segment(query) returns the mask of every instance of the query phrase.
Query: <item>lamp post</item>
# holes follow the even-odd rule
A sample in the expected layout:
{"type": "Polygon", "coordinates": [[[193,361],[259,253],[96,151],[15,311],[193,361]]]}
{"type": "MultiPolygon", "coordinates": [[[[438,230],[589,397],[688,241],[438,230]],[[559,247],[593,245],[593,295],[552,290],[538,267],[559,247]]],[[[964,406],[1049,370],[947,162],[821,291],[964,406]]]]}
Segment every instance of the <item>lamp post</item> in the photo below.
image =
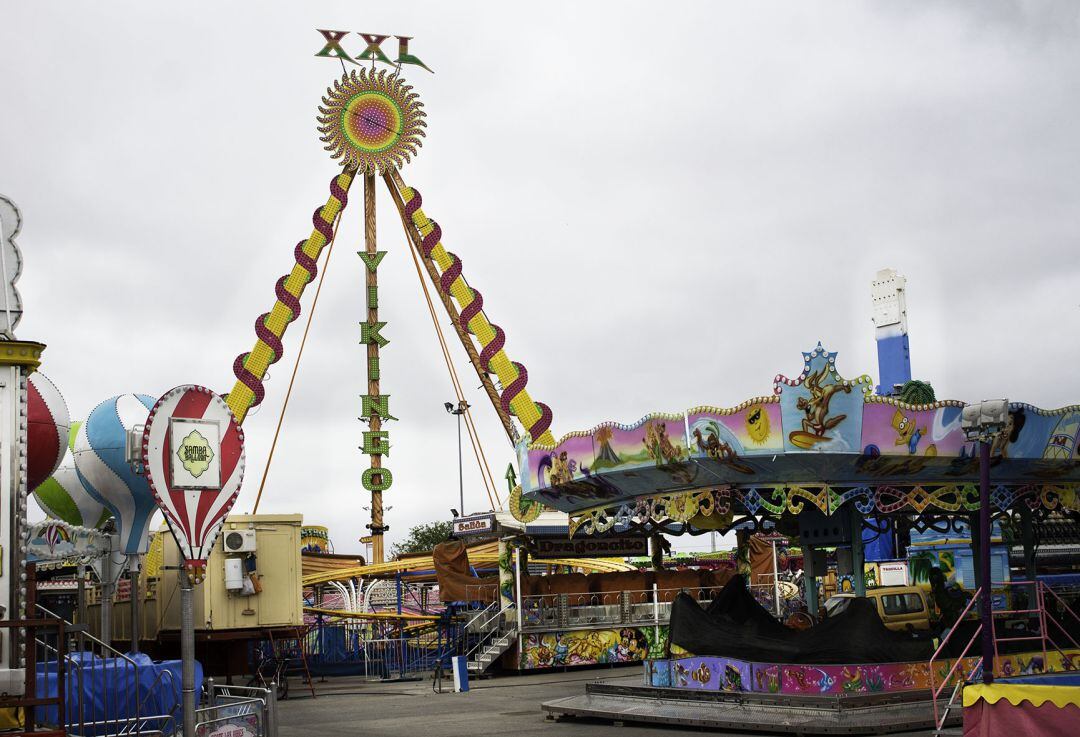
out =
{"type": "Polygon", "coordinates": [[[982,663],[982,683],[987,684],[993,683],[994,651],[991,591],[992,587],[990,557],[991,522],[989,491],[989,477],[991,442],[996,434],[1003,432],[1008,420],[1009,401],[1002,400],[985,400],[980,403],[965,406],[962,411],[961,426],[968,440],[979,442],[979,472],[979,543],[978,548],[980,579],[979,607],[980,611],[982,663]]]}
{"type": "Polygon", "coordinates": [[[462,451],[461,428],[461,416],[470,406],[465,400],[461,399],[456,406],[450,402],[445,402],[444,407],[448,413],[457,416],[457,422],[458,453],[459,465],[459,508],[463,516],[465,512],[463,497],[463,468],[462,451]]]}

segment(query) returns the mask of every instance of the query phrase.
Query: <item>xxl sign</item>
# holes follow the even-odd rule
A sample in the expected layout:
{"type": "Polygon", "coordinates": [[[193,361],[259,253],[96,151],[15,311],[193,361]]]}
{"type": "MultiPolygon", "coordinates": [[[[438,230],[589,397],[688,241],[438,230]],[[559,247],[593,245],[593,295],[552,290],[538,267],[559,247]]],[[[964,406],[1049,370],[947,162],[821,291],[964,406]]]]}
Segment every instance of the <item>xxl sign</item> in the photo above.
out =
{"type": "Polygon", "coordinates": [[[646,538],[638,537],[612,537],[614,538],[580,539],[548,539],[540,538],[536,540],[533,555],[537,558],[552,558],[617,557],[648,556],[648,543],[646,538]]]}
{"type": "Polygon", "coordinates": [[[352,56],[340,45],[350,31],[345,31],[317,29],[324,39],[324,47],[314,55],[321,57],[334,58],[356,64],[364,62],[379,62],[398,67],[406,64],[418,66],[432,73],[434,72],[416,56],[409,52],[409,42],[413,37],[393,36],[397,41],[397,58],[391,59],[385,52],[381,46],[392,36],[383,34],[356,33],[365,45],[360,53],[352,56]]]}

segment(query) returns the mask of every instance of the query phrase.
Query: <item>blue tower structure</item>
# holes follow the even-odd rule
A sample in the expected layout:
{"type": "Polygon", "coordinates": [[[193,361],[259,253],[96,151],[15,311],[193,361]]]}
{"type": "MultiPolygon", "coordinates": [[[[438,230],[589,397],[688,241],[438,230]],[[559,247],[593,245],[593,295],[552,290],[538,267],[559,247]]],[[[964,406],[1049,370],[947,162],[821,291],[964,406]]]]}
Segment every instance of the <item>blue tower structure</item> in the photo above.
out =
{"type": "Polygon", "coordinates": [[[876,388],[876,393],[885,396],[897,394],[902,386],[911,379],[911,369],[906,317],[905,277],[890,268],[878,271],[871,286],[873,305],[872,320],[875,326],[880,383],[876,388]]]}

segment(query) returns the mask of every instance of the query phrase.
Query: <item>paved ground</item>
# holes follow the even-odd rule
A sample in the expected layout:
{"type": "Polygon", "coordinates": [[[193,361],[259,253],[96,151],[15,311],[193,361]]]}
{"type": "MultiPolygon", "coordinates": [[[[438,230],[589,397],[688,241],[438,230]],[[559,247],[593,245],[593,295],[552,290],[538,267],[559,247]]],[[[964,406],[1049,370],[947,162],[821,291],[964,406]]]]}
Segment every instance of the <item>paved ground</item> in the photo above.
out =
{"type": "Polygon", "coordinates": [[[540,702],[583,693],[587,682],[596,680],[633,685],[641,684],[641,673],[639,667],[502,677],[473,682],[469,693],[433,693],[431,681],[389,684],[365,682],[361,679],[339,678],[316,684],[317,698],[313,700],[298,681],[291,682],[290,698],[279,704],[279,737],[351,735],[407,737],[476,737],[486,735],[511,735],[515,737],[577,737],[589,735],[672,737],[681,734],[702,734],[697,730],[627,725],[619,728],[605,723],[546,720],[540,709],[540,702]]]}

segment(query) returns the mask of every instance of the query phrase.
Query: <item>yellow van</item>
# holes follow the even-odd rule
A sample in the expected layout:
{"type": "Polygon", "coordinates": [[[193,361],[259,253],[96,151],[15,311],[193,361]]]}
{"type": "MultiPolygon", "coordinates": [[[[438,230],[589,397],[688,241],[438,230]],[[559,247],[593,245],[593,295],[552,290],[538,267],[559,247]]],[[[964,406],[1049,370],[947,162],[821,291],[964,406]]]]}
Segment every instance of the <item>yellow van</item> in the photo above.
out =
{"type": "MultiPolygon", "coordinates": [[[[896,631],[929,631],[931,628],[929,603],[925,592],[917,586],[891,586],[870,589],[866,590],[866,598],[873,602],[882,621],[890,629],[896,631]]],[[[840,593],[829,598],[825,603],[825,617],[834,616],[844,610],[855,596],[853,593],[840,593]]]]}

